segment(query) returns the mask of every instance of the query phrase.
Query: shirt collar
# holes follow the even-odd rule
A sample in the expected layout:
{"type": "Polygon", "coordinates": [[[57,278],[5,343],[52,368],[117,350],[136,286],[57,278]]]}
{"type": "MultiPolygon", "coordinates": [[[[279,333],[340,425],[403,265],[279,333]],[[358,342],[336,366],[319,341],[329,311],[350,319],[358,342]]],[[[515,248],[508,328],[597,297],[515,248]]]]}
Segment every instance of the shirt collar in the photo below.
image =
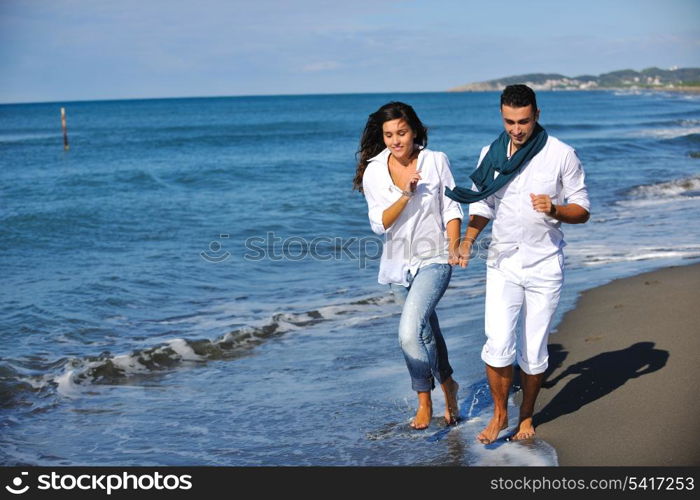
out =
{"type": "MultiPolygon", "coordinates": [[[[385,149],[375,156],[369,159],[367,163],[374,161],[374,160],[385,161],[388,156],[389,156],[390,152],[389,148],[385,148],[385,149]]],[[[426,147],[419,145],[417,145],[418,150],[421,151],[426,147]]]]}

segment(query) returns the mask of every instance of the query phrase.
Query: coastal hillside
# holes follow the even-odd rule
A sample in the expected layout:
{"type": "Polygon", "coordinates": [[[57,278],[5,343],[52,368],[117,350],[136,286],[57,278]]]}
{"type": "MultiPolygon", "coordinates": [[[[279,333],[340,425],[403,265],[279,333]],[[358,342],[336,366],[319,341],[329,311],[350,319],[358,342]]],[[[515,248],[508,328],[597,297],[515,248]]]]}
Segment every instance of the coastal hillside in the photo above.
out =
{"type": "Polygon", "coordinates": [[[587,75],[572,77],[554,73],[539,73],[511,76],[483,82],[472,83],[449,89],[452,92],[485,91],[501,91],[507,85],[518,83],[524,83],[536,90],[584,90],[607,89],[673,89],[694,87],[700,90],[700,68],[673,68],[665,70],[653,67],[639,71],[627,69],[602,74],[597,76],[587,75]]]}

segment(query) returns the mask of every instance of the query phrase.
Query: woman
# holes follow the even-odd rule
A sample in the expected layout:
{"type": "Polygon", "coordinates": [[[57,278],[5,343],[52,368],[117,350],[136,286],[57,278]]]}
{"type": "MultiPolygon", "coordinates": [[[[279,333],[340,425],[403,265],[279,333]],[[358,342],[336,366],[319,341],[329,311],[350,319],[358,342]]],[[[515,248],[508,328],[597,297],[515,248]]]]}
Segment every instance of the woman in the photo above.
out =
{"type": "Polygon", "coordinates": [[[386,234],[377,281],[389,285],[396,299],[403,307],[399,328],[399,340],[412,381],[412,388],[418,393],[418,410],[410,425],[417,430],[429,427],[432,416],[431,392],[436,378],[443,389],[446,403],[445,419],[448,426],[456,423],[458,417],[457,382],[452,379],[447,350],[434,309],[447,288],[454,263],[459,265],[458,248],[462,213],[461,205],[444,196],[445,188],[455,186],[446,154],[427,149],[427,131],[411,106],[400,102],[390,102],[370,115],[361,138],[354,188],[365,194],[371,227],[376,234],[386,234]]]}

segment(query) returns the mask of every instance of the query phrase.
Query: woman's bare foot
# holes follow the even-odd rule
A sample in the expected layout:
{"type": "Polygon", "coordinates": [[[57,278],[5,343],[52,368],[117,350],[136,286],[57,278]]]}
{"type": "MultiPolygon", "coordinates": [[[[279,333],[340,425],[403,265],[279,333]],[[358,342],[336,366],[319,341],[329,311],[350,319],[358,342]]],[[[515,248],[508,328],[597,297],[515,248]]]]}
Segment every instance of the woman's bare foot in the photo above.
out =
{"type": "Polygon", "coordinates": [[[518,428],[514,434],[509,438],[512,441],[516,441],[530,439],[535,437],[535,431],[532,420],[532,417],[522,419],[519,423],[518,428]]]}
{"type": "Polygon", "coordinates": [[[498,416],[494,415],[485,429],[477,435],[477,440],[486,445],[493,443],[497,438],[501,430],[507,428],[508,418],[507,420],[507,415],[498,416]]]}
{"type": "Polygon", "coordinates": [[[430,395],[430,392],[418,392],[419,405],[415,416],[409,425],[416,430],[420,430],[428,428],[432,417],[432,403],[430,395]]]}
{"type": "Polygon", "coordinates": [[[459,419],[458,392],[459,384],[451,377],[441,384],[445,397],[445,420],[447,425],[455,425],[459,419]]]}

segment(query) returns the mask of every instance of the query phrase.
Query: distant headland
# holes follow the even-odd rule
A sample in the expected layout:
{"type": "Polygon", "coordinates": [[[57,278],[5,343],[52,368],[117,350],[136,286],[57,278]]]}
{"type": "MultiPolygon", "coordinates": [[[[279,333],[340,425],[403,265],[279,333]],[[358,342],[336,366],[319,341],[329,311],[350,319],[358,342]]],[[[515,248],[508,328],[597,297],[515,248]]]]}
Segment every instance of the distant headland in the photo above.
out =
{"type": "Polygon", "coordinates": [[[450,92],[490,91],[500,91],[508,85],[518,83],[524,83],[536,90],[587,90],[610,89],[628,89],[678,90],[700,92],[700,68],[677,68],[663,69],[652,67],[638,72],[630,69],[615,71],[596,76],[586,75],[570,77],[559,74],[551,74],[539,73],[511,76],[483,82],[472,83],[449,89],[450,92]]]}

